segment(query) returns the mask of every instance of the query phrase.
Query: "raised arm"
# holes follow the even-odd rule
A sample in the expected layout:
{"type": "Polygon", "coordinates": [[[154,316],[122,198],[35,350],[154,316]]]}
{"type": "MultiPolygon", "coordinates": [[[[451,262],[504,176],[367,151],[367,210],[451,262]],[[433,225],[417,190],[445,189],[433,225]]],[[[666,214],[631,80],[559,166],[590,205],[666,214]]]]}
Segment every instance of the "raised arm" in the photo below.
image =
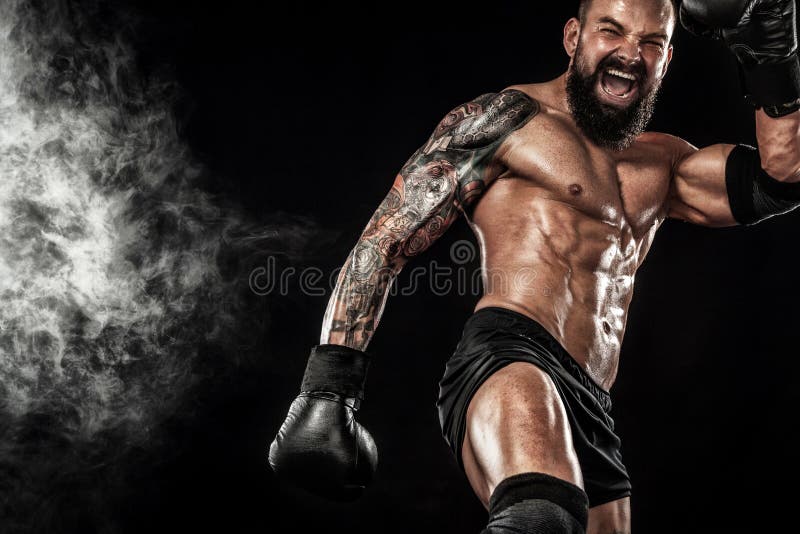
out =
{"type": "Polygon", "coordinates": [[[743,145],[718,144],[699,150],[685,142],[676,139],[673,143],[677,161],[672,182],[668,216],[706,226],[718,227],[739,224],[753,224],[771,216],[791,210],[800,202],[800,189],[791,185],[800,181],[800,110],[779,118],[768,117],[762,110],[756,110],[757,149],[743,145]]]}
{"type": "Polygon", "coordinates": [[[454,109],[439,123],[428,142],[413,155],[403,167],[388,194],[376,210],[344,264],[325,314],[320,343],[341,345],[360,350],[366,349],[380,318],[390,286],[408,260],[424,251],[449,227],[462,211],[474,203],[492,180],[502,172],[501,156],[504,149],[503,140],[538,112],[538,104],[519,90],[506,90],[496,94],[487,94],[454,109]]]}
{"type": "Polygon", "coordinates": [[[724,40],[737,57],[745,97],[755,105],[757,148],[741,145],[715,145],[699,151],[686,143],[675,143],[674,175],[669,202],[669,216],[709,226],[727,226],[735,224],[754,224],[769,217],[789,211],[800,204],[800,83],[800,65],[798,61],[794,0],[759,0],[713,1],[685,0],[681,6],[681,22],[692,33],[724,40]]]}

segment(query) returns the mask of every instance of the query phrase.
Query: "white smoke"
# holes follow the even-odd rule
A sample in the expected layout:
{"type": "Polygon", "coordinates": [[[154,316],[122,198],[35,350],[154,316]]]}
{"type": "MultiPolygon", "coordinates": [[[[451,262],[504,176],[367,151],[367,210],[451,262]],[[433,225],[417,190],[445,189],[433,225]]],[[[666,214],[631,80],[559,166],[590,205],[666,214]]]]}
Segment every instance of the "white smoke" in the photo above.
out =
{"type": "MultiPolygon", "coordinates": [[[[138,76],[135,52],[123,34],[125,26],[96,28],[98,13],[85,13],[75,0],[0,0],[0,531],[61,532],[65,515],[81,512],[97,516],[103,532],[117,531],[102,502],[113,498],[106,491],[127,491],[125,453],[155,447],[160,426],[222,366],[236,366],[238,358],[263,357],[263,301],[254,304],[248,285],[249,272],[266,254],[279,253],[292,260],[319,234],[308,219],[275,214],[254,233],[238,210],[203,191],[207,175],[178,133],[171,109],[178,93],[168,80],[138,76]],[[77,494],[86,506],[76,506],[77,494]]],[[[84,1],[93,10],[103,2],[84,1]]]]}
{"type": "Polygon", "coordinates": [[[198,306],[207,306],[226,289],[216,268],[221,224],[232,224],[192,182],[199,175],[176,131],[167,102],[159,99],[167,87],[139,87],[128,81],[135,60],[122,41],[89,43],[78,41],[64,4],[54,3],[50,11],[34,11],[20,2],[4,1],[0,15],[0,294],[0,399],[6,416],[16,418],[54,404],[71,407],[70,431],[83,440],[110,426],[130,425],[130,431],[144,430],[178,398],[191,379],[187,359],[192,353],[187,334],[194,337],[198,306]]]}

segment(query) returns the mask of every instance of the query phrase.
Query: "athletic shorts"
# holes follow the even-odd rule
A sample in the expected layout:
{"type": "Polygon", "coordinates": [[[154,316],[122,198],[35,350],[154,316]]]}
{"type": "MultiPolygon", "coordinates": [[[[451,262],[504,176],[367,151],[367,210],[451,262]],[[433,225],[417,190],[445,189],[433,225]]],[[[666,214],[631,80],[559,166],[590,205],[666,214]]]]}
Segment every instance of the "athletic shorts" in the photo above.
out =
{"type": "Polygon", "coordinates": [[[544,371],[554,382],[564,406],[571,429],[573,444],[579,461],[590,506],[595,506],[630,495],[631,484],[620,454],[621,441],[614,431],[614,422],[610,415],[612,404],[609,394],[595,383],[557,341],[537,322],[522,314],[501,307],[487,307],[477,311],[466,322],[461,339],[454,353],[447,363],[444,375],[439,384],[440,390],[437,404],[443,435],[455,455],[459,465],[463,469],[461,451],[466,429],[466,413],[470,400],[481,384],[496,371],[513,362],[529,362],[544,371]]]}

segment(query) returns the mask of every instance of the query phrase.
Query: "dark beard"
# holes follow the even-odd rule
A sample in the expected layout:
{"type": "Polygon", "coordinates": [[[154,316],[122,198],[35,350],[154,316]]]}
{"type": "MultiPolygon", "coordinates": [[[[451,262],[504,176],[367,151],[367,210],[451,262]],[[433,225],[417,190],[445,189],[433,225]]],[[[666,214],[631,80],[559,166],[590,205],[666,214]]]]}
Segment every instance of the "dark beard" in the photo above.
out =
{"type": "Polygon", "coordinates": [[[567,100],[575,122],[586,136],[599,146],[616,150],[623,150],[629,147],[637,136],[644,131],[653,113],[660,83],[656,83],[646,94],[641,90],[647,79],[643,68],[639,73],[640,92],[636,100],[626,108],[617,108],[601,103],[595,93],[595,87],[601,74],[606,68],[611,67],[627,70],[620,62],[610,57],[602,61],[591,75],[585,77],[578,68],[580,53],[580,47],[576,52],[575,60],[568,71],[566,86],[567,100]]]}

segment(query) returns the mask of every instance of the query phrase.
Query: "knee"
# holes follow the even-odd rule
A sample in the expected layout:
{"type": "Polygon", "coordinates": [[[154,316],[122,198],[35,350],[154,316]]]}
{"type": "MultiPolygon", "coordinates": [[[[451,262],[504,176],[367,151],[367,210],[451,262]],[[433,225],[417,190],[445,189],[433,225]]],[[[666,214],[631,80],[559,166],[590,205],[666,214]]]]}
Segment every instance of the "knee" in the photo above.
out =
{"type": "Polygon", "coordinates": [[[490,519],[487,527],[481,534],[500,534],[513,533],[536,534],[585,534],[588,517],[588,498],[581,488],[569,482],[541,473],[522,473],[503,480],[492,494],[489,507],[490,519]]]}

